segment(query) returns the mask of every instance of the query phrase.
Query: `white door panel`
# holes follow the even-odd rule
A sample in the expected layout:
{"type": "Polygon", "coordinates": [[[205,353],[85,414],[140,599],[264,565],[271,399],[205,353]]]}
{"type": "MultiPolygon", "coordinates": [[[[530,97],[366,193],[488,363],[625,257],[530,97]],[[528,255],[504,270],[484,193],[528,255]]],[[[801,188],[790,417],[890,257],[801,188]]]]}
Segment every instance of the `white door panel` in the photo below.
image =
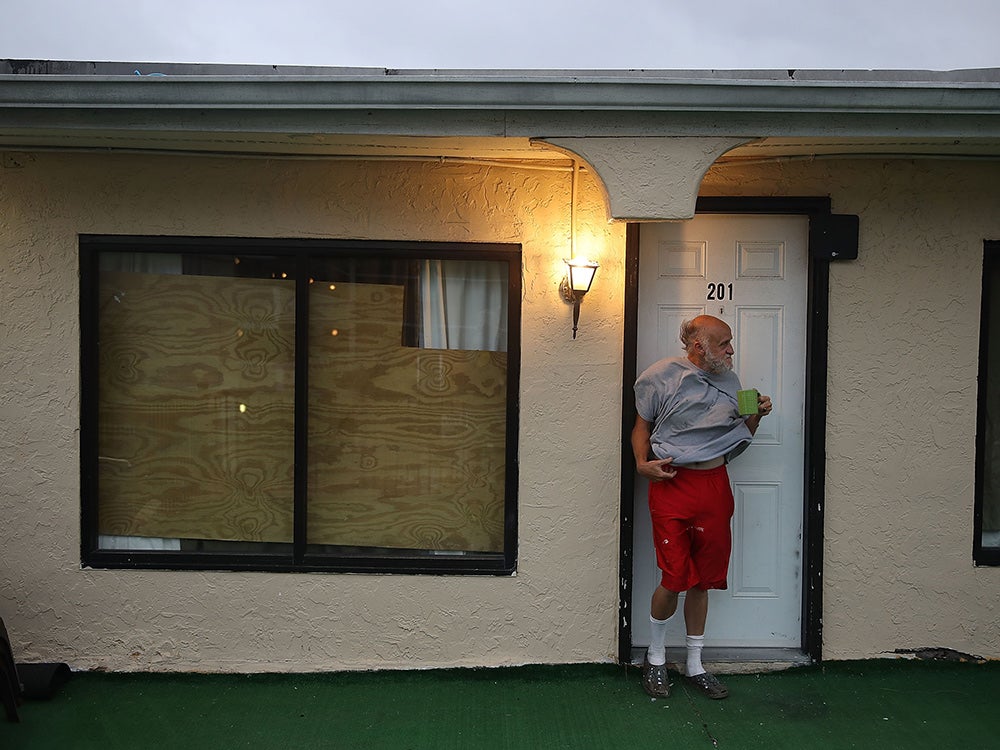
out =
{"type": "MultiPolygon", "coordinates": [[[[741,215],[700,215],[688,222],[643,225],[640,230],[640,254],[637,368],[639,372],[662,357],[684,355],[678,336],[681,322],[704,312],[725,320],[734,332],[734,366],[745,388],[754,387],[773,398],[774,412],[762,421],[752,446],[728,467],[736,501],[733,521],[734,543],[727,591],[711,591],[706,643],[713,646],[750,647],[757,646],[800,647],[804,435],[803,430],[804,401],[807,246],[808,223],[805,217],[741,215]]],[[[649,638],[649,599],[659,581],[648,512],[646,480],[636,479],[632,621],[634,646],[646,646],[649,638]]],[[[683,617],[678,614],[672,621],[667,644],[680,646],[684,639],[683,617]]]]}

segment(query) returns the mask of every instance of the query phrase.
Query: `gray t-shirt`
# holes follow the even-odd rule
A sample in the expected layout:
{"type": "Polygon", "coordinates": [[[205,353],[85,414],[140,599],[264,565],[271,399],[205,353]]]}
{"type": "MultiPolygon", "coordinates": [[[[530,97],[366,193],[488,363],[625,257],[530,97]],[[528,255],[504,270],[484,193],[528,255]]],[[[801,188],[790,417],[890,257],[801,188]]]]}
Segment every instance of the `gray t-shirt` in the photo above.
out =
{"type": "Polygon", "coordinates": [[[652,424],[651,447],[656,458],[673,458],[675,464],[682,465],[709,460],[724,456],[729,460],[745,450],[752,439],[752,434],[739,414],[736,393],[741,387],[738,376],[730,370],[717,375],[702,370],[685,357],[662,359],[641,373],[634,386],[637,414],[652,424]]]}

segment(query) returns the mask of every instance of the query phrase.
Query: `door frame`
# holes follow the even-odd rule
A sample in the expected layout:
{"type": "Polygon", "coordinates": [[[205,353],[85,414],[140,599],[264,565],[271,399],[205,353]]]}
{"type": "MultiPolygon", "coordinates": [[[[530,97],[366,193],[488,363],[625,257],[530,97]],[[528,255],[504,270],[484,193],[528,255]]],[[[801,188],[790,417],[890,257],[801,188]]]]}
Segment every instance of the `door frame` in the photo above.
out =
{"type": "MultiPolygon", "coordinates": [[[[698,197],[695,213],[737,214],[806,215],[809,221],[807,296],[804,446],[802,625],[801,649],[814,663],[822,660],[823,557],[825,500],[825,442],[826,436],[829,297],[829,265],[832,260],[856,258],[856,217],[848,217],[853,220],[855,254],[832,252],[823,240],[831,218],[831,200],[827,197],[698,197]]],[[[638,326],[639,224],[631,222],[626,229],[625,290],[623,365],[619,585],[618,658],[620,663],[630,663],[632,644],[632,605],[633,521],[635,470],[630,437],[636,414],[632,385],[637,377],[636,367],[638,326]]]]}

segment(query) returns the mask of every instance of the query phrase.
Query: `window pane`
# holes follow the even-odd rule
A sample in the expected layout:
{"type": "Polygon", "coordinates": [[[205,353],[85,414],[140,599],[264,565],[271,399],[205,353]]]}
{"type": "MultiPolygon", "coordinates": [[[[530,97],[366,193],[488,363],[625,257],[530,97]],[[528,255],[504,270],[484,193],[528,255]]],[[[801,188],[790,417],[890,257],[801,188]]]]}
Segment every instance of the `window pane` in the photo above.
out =
{"type": "Polygon", "coordinates": [[[345,549],[415,550],[431,554],[502,553],[504,548],[507,380],[506,330],[507,268],[506,262],[418,261],[392,267],[362,260],[314,263],[310,296],[308,540],[314,550],[341,553],[345,549]],[[435,309],[433,318],[420,312],[435,309]]]}
{"type": "Polygon", "coordinates": [[[203,256],[157,253],[101,253],[98,292],[98,529],[101,549],[232,549],[263,551],[292,541],[294,362],[294,281],[282,277],[280,259],[258,257],[245,264],[233,256],[203,256]]]}
{"type": "Polygon", "coordinates": [[[84,564],[101,566],[417,572],[510,573],[516,564],[516,460],[520,250],[516,246],[234,239],[89,237],[81,239],[83,504],[84,564]]]}
{"type": "Polygon", "coordinates": [[[983,321],[984,329],[990,335],[980,355],[986,357],[985,400],[981,407],[985,409],[984,416],[982,498],[982,521],[980,541],[983,548],[1000,549],[1000,265],[995,252],[988,252],[986,258],[986,284],[983,291],[988,309],[987,318],[983,321]]]}

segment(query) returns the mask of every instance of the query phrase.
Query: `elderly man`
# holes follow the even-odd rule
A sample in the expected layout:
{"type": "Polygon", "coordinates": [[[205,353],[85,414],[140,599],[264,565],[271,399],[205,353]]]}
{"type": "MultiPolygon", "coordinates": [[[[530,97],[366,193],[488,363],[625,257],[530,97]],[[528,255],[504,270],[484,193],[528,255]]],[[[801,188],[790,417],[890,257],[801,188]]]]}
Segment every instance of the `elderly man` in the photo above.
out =
{"type": "Polygon", "coordinates": [[[668,697],[670,691],[664,644],[668,620],[676,613],[679,593],[685,591],[684,615],[687,637],[686,675],[691,684],[710,698],[721,699],[729,695],[724,683],[704,669],[701,658],[708,608],[708,590],[726,588],[731,545],[730,520],[735,506],[725,464],[748,447],[761,419],[773,410],[769,396],[758,396],[758,413],[740,417],[736,398],[741,382],[732,370],[734,353],[731,328],[719,318],[703,315],[683,323],[679,334],[687,356],[661,360],[642,372],[635,384],[637,418],[631,436],[637,471],[649,480],[649,502],[657,561],[662,580],[652,596],[650,616],[652,635],[643,666],[643,687],[652,697],[668,697]]]}

